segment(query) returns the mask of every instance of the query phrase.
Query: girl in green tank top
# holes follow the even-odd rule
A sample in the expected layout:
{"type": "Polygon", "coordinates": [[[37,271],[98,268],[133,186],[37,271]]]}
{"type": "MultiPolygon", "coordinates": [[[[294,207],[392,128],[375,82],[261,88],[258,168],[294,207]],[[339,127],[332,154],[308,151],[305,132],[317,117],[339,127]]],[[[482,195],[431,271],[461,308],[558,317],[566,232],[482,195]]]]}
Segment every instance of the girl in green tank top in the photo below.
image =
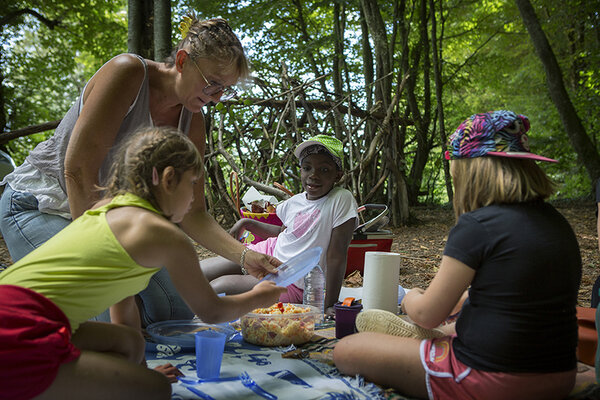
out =
{"type": "Polygon", "coordinates": [[[158,372],[144,367],[144,341],[140,331],[139,313],[133,296],[146,286],[151,276],[161,268],[166,268],[179,293],[194,313],[209,324],[230,321],[256,308],[272,305],[286,289],[267,281],[259,284],[248,292],[234,296],[218,297],[201,271],[196,250],[188,237],[178,226],[190,209],[194,198],[194,187],[202,176],[202,159],[193,142],[174,128],[147,128],[131,138],[119,149],[108,185],[102,189],[104,198],[95,208],[87,211],[46,243],[20,260],[0,275],[0,362],[12,367],[0,376],[0,388],[11,398],[31,398],[41,394],[46,398],[104,398],[119,399],[136,398],[153,399],[170,399],[171,387],[166,375],[173,379],[179,372],[170,365],[158,367],[158,372]],[[111,306],[112,324],[87,320],[111,306]]]}

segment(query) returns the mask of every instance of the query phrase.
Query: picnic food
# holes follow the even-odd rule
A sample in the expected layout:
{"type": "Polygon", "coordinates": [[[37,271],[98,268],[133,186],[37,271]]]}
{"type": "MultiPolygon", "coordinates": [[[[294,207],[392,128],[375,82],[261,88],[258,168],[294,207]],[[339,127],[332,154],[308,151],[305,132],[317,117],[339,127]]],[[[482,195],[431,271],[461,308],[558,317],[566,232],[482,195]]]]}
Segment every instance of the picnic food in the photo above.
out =
{"type": "Polygon", "coordinates": [[[275,213],[275,205],[274,205],[268,201],[260,200],[256,200],[251,203],[251,212],[254,213],[275,213]]]}
{"type": "Polygon", "coordinates": [[[243,338],[250,343],[266,346],[286,346],[291,344],[298,345],[308,342],[312,338],[315,324],[318,320],[318,309],[315,307],[297,304],[285,303],[276,303],[270,307],[256,309],[240,318],[243,338]]]}

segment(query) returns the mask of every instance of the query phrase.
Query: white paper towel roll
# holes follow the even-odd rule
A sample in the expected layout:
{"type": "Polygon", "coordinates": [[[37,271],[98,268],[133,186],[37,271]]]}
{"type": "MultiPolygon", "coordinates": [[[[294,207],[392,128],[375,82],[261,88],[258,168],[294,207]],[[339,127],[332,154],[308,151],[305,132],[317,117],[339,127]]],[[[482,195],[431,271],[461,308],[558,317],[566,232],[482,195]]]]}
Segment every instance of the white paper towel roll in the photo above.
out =
{"type": "Polygon", "coordinates": [[[399,273],[401,256],[397,253],[385,252],[366,252],[365,257],[363,287],[363,309],[380,309],[389,311],[398,314],[398,291],[399,273]]]}

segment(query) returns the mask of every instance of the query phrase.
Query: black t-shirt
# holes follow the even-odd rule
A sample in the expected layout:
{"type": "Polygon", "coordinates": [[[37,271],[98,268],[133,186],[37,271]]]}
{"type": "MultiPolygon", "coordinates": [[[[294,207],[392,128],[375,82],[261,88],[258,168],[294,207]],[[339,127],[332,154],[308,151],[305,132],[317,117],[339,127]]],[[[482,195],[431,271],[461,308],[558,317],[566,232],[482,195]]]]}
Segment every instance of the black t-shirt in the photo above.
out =
{"type": "Polygon", "coordinates": [[[538,202],[487,206],[462,215],[449,235],[444,254],[459,260],[476,271],[469,292],[469,299],[463,306],[456,325],[457,337],[453,344],[457,358],[465,364],[478,370],[512,372],[558,372],[575,368],[578,331],[576,316],[576,306],[581,276],[581,258],[575,234],[566,219],[548,203],[538,202]]]}

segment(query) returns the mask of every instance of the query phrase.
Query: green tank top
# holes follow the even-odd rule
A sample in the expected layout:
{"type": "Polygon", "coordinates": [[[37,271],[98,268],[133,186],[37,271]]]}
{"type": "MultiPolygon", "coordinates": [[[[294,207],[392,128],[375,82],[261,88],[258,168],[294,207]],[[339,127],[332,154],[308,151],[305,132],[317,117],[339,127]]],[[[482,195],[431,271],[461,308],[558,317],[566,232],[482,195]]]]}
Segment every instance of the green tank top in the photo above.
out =
{"type": "Polygon", "coordinates": [[[68,317],[73,332],[77,329],[81,323],[99,314],[115,303],[146,288],[151,276],[160,269],[143,267],[134,261],[120,244],[109,227],[106,218],[106,212],[111,209],[126,206],[136,206],[160,214],[149,202],[131,193],[117,196],[109,203],[99,208],[87,211],[48,241],[0,274],[0,284],[8,284],[28,288],[43,295],[55,303],[68,317]]]}

